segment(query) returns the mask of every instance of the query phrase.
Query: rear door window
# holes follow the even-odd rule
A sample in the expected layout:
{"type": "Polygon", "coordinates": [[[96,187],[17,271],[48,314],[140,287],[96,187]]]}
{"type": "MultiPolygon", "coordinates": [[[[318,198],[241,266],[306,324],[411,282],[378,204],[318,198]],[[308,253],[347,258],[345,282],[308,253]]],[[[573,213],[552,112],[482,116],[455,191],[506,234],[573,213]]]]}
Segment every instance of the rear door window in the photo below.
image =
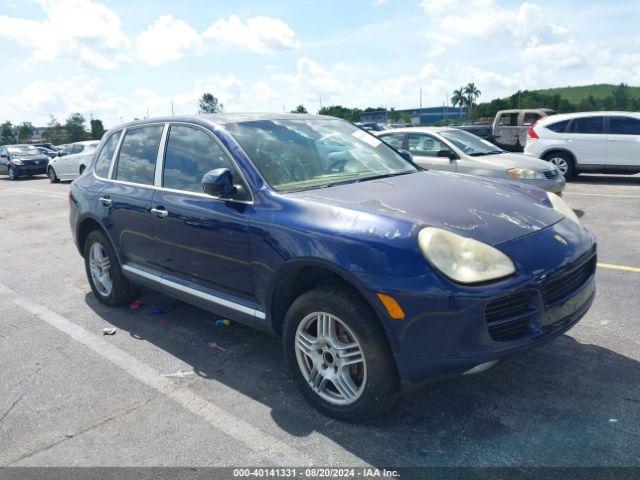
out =
{"type": "Polygon", "coordinates": [[[429,135],[423,134],[412,134],[414,133],[408,135],[408,148],[411,153],[416,156],[420,156],[437,157],[439,151],[445,151],[450,152],[451,150],[445,143],[429,135]]]}
{"type": "Polygon", "coordinates": [[[182,125],[171,125],[165,153],[163,177],[163,187],[177,190],[202,193],[202,178],[208,171],[219,168],[228,168],[234,175],[234,179],[238,179],[235,169],[223,150],[215,140],[206,132],[200,128],[182,125]]]}
{"type": "Polygon", "coordinates": [[[146,185],[153,185],[155,174],[155,167],[160,143],[163,129],[163,125],[153,125],[155,126],[135,127],[127,130],[119,152],[114,179],[121,181],[146,185]]]}
{"type": "Polygon", "coordinates": [[[604,116],[594,116],[592,117],[586,117],[574,118],[569,126],[568,131],[569,133],[586,134],[603,134],[604,116]]]}
{"type": "Polygon", "coordinates": [[[94,168],[95,174],[101,177],[106,178],[108,174],[112,158],[122,131],[118,131],[113,133],[106,141],[104,145],[96,159],[94,168]]]}
{"type": "Polygon", "coordinates": [[[618,116],[619,117],[609,117],[609,133],[613,134],[622,135],[640,135],[640,120],[635,118],[618,116]]]}

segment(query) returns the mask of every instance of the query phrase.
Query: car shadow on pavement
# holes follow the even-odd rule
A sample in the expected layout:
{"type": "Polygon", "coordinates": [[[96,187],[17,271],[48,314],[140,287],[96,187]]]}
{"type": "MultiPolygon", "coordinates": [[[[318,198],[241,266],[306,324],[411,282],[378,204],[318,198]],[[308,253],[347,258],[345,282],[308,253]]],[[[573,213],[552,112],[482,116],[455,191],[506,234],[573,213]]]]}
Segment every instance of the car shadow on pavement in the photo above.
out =
{"type": "Polygon", "coordinates": [[[629,185],[631,186],[636,185],[640,186],[640,175],[606,175],[584,174],[580,174],[580,175],[571,179],[571,184],[585,184],[609,186],[620,186],[629,185]]]}
{"type": "MultiPolygon", "coordinates": [[[[107,322],[136,339],[150,343],[192,366],[194,371],[204,381],[196,388],[207,398],[216,398],[216,385],[205,385],[210,378],[271,408],[272,420],[285,432],[302,440],[317,432],[370,465],[384,466],[640,466],[637,454],[640,448],[640,363],[600,346],[579,343],[570,336],[564,335],[541,347],[504,361],[492,369],[477,375],[442,381],[405,390],[394,409],[382,417],[361,425],[348,424],[323,416],[304,401],[288,373],[279,339],[235,323],[226,326],[217,316],[146,289],[141,298],[144,303],[136,311],[126,307],[114,309],[101,305],[91,293],[85,295],[88,306],[107,322]],[[156,315],[158,306],[170,311],[156,315]]],[[[308,448],[317,448],[317,462],[331,464],[335,453],[325,444],[316,440],[308,448]]],[[[251,413],[239,410],[232,413],[251,419],[251,413]]],[[[241,409],[241,404],[232,406],[220,404],[223,408],[241,409]]]]}

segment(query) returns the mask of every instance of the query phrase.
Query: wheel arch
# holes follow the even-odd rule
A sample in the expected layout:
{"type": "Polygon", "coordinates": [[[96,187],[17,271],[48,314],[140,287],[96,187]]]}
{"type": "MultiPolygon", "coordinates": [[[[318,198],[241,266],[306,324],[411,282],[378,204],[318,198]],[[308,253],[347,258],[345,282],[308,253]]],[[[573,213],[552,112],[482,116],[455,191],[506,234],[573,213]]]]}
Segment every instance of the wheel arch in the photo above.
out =
{"type": "Polygon", "coordinates": [[[275,274],[266,295],[266,309],[267,317],[270,321],[272,329],[277,335],[281,335],[285,316],[292,302],[305,292],[322,285],[339,283],[352,290],[371,308],[379,322],[386,331],[384,323],[381,317],[380,306],[376,305],[360,281],[351,273],[329,262],[319,259],[305,258],[292,260],[284,264],[275,274]]]}
{"type": "Polygon", "coordinates": [[[85,244],[88,237],[91,232],[97,230],[101,231],[106,236],[120,262],[120,259],[117,251],[110,237],[98,219],[92,216],[86,216],[78,222],[76,233],[76,241],[77,247],[82,257],[84,257],[85,244]]]}
{"type": "Polygon", "coordinates": [[[544,151],[540,158],[547,160],[552,154],[557,153],[563,153],[569,155],[569,156],[573,162],[575,167],[577,168],[577,159],[573,152],[565,148],[559,147],[554,147],[544,151]]]}

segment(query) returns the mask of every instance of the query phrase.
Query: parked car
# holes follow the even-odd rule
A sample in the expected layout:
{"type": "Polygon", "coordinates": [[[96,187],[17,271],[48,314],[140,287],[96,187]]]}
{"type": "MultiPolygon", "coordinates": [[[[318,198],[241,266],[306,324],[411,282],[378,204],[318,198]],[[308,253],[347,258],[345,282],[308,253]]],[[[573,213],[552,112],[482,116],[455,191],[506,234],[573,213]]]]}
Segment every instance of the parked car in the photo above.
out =
{"type": "Polygon", "coordinates": [[[492,126],[489,124],[465,124],[461,125],[451,126],[454,128],[466,131],[488,141],[492,141],[492,126]]]}
{"type": "Polygon", "coordinates": [[[629,174],[640,173],[640,112],[585,112],[559,115],[543,119],[529,128],[525,153],[548,161],[558,167],[567,179],[582,172],[629,174]]]}
{"type": "Polygon", "coordinates": [[[522,109],[504,110],[497,112],[492,125],[491,134],[491,141],[497,145],[507,150],[511,151],[522,152],[526,142],[527,130],[534,124],[542,118],[556,114],[554,110],[545,108],[538,109],[522,109]]]}
{"type": "Polygon", "coordinates": [[[40,143],[36,144],[33,144],[35,147],[40,148],[40,147],[45,148],[52,151],[57,151],[56,147],[51,143],[40,143]]]}
{"type": "Polygon", "coordinates": [[[509,153],[471,133],[450,127],[418,127],[420,128],[399,129],[381,132],[377,136],[397,149],[409,150],[417,164],[427,169],[447,171],[520,182],[540,188],[560,195],[565,187],[565,179],[557,168],[545,162],[523,154],[509,153]]]}
{"type": "Polygon", "coordinates": [[[381,131],[385,129],[385,125],[383,124],[372,122],[356,122],[355,125],[365,130],[372,131],[381,131]]]}
{"type": "Polygon", "coordinates": [[[570,329],[588,310],[595,295],[596,241],[562,199],[551,193],[519,183],[421,169],[374,136],[345,121],[329,117],[294,114],[238,114],[155,118],[123,124],[105,135],[90,170],[70,184],[70,222],[75,243],[84,258],[88,280],[97,299],[108,306],[124,305],[136,295],[136,285],[145,285],[244,324],[282,336],[286,359],[304,396],[321,411],[341,419],[356,421],[381,413],[393,403],[402,380],[418,381],[479,372],[494,365],[500,358],[538,346],[570,329]]]}
{"type": "Polygon", "coordinates": [[[86,141],[84,142],[78,142],[68,145],[63,151],[59,153],[59,156],[50,160],[47,173],[51,182],[55,183],[61,180],[72,180],[81,175],[91,160],[100,141],[86,141]]]}
{"type": "Polygon", "coordinates": [[[59,144],[61,145],[56,145],[55,148],[57,151],[62,151],[66,148],[67,144],[59,144]]]}
{"type": "Polygon", "coordinates": [[[50,158],[56,157],[58,156],[58,152],[45,147],[39,146],[35,146],[40,153],[45,155],[50,158]]]}
{"type": "Polygon", "coordinates": [[[10,180],[16,180],[22,176],[31,176],[46,173],[49,158],[38,151],[38,149],[32,145],[22,144],[8,145],[0,146],[0,174],[9,176],[10,180]]]}

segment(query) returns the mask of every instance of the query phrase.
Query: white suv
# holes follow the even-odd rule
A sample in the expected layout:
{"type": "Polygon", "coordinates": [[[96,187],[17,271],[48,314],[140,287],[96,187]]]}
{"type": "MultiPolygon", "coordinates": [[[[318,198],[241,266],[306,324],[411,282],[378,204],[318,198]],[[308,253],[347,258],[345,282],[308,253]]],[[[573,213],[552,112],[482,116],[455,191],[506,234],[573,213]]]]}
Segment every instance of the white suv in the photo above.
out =
{"type": "Polygon", "coordinates": [[[635,174],[640,172],[640,113],[632,112],[584,112],[579,113],[554,115],[544,118],[531,127],[528,132],[525,153],[548,161],[557,166],[567,179],[579,173],[584,172],[635,174]]]}

